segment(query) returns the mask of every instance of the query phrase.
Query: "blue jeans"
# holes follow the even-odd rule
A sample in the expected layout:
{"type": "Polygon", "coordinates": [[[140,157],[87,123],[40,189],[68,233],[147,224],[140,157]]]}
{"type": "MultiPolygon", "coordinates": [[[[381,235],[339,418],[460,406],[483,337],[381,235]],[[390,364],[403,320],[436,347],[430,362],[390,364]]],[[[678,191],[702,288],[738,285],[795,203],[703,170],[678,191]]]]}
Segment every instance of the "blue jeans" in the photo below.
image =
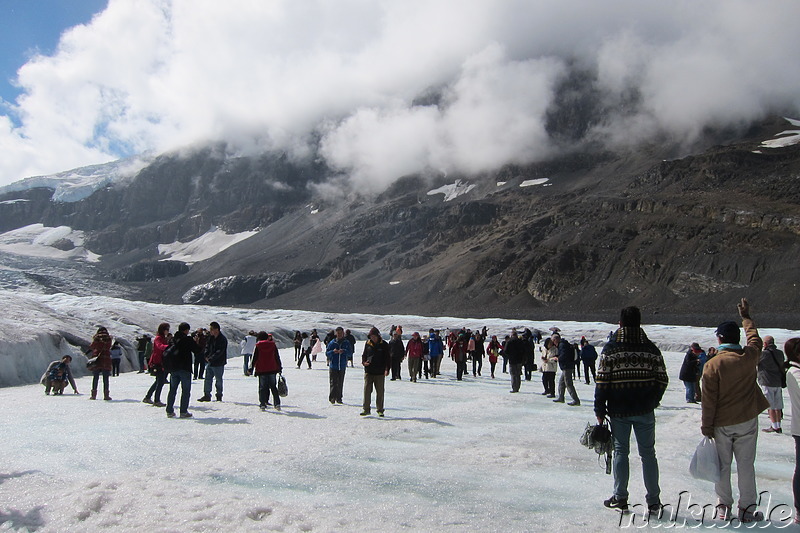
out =
{"type": "Polygon", "coordinates": [[[684,381],[685,389],[685,396],[686,402],[695,402],[695,389],[696,381],[684,381]]]}
{"type": "Polygon", "coordinates": [[[204,390],[204,396],[210,396],[212,387],[212,381],[215,381],[215,386],[217,399],[221,399],[223,392],[223,380],[224,366],[213,366],[207,365],[205,373],[204,390]]]}
{"type": "Polygon", "coordinates": [[[178,384],[181,388],[180,412],[184,413],[188,412],[190,397],[192,374],[190,371],[182,370],[173,370],[170,375],[170,386],[167,399],[166,413],[174,413],[174,405],[177,393],[178,384]]]}
{"type": "Polygon", "coordinates": [[[109,381],[110,371],[99,370],[93,372],[92,390],[97,390],[98,387],[99,377],[102,373],[104,391],[109,391],[109,381]]]}
{"type": "Polygon", "coordinates": [[[249,368],[249,364],[252,354],[242,354],[243,358],[243,373],[248,376],[249,368]]]}
{"type": "Polygon", "coordinates": [[[155,401],[160,403],[162,389],[166,381],[166,373],[160,368],[156,367],[155,374],[155,380],[146,394],[146,398],[152,398],[155,393],[155,401]]]}
{"type": "Polygon", "coordinates": [[[655,452],[655,417],[653,412],[643,415],[624,417],[610,417],[610,421],[614,444],[613,470],[614,480],[614,496],[619,500],[628,500],[630,436],[632,427],[635,434],[639,453],[642,463],[643,477],[646,490],[646,501],[648,505],[660,503],[659,473],[658,464],[655,452]]]}

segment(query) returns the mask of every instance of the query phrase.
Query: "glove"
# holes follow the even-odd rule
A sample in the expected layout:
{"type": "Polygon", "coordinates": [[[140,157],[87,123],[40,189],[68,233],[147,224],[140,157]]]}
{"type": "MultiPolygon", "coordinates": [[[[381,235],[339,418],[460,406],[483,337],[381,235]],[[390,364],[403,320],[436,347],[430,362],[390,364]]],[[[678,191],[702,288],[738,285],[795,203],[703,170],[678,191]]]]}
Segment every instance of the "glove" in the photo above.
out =
{"type": "Polygon", "coordinates": [[[714,437],[714,427],[710,427],[705,426],[701,427],[701,432],[703,436],[713,439],[714,437]]]}

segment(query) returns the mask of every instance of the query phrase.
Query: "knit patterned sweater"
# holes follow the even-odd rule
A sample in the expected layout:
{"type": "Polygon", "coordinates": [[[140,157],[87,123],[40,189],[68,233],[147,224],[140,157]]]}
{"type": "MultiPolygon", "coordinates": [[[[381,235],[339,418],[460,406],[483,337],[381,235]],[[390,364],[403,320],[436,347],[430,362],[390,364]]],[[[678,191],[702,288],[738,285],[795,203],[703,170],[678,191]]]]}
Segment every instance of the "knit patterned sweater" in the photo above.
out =
{"type": "Polygon", "coordinates": [[[641,328],[626,328],[618,328],[610,342],[606,344],[602,352],[597,373],[595,395],[595,414],[599,417],[624,417],[648,414],[658,407],[668,384],[668,377],[664,361],[660,351],[648,338],[641,328]]]}

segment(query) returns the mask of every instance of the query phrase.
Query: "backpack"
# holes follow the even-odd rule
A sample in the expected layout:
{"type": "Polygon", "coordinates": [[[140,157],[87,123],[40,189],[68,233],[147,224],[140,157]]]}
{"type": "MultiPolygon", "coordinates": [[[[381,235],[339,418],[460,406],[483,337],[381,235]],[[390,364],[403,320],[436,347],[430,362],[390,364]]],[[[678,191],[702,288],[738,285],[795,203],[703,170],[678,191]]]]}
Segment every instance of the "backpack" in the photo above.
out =
{"type": "Polygon", "coordinates": [[[166,348],[162,354],[162,366],[165,372],[169,372],[172,370],[176,363],[178,353],[178,349],[177,344],[173,342],[166,348]]]}
{"type": "Polygon", "coordinates": [[[769,351],[770,355],[772,356],[773,360],[778,368],[782,370],[781,375],[781,388],[787,388],[787,373],[788,369],[786,366],[779,363],[775,354],[771,347],[769,347],[763,351],[769,351]]]}

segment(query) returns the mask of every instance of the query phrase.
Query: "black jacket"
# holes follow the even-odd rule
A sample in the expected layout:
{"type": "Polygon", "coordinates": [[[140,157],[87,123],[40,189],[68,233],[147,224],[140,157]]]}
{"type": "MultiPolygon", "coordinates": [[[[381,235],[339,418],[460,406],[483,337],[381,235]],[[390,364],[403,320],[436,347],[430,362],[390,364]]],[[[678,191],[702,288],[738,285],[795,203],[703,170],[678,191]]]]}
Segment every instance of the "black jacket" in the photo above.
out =
{"type": "Polygon", "coordinates": [[[371,340],[366,341],[362,358],[362,362],[369,362],[370,364],[364,367],[365,373],[373,375],[384,375],[391,367],[391,359],[389,345],[383,339],[379,339],[375,345],[371,340]]]}
{"type": "Polygon", "coordinates": [[[563,370],[572,370],[575,366],[575,350],[572,344],[565,339],[562,338],[558,346],[558,355],[557,353],[559,367],[563,370]]]}
{"type": "Polygon", "coordinates": [[[698,372],[699,358],[691,349],[686,352],[679,374],[679,379],[685,382],[696,382],[698,377],[697,374],[698,372]]]}
{"type": "Polygon", "coordinates": [[[205,359],[211,367],[225,366],[227,362],[227,347],[228,345],[227,338],[220,332],[218,336],[209,335],[204,353],[205,359]]]}
{"type": "Polygon", "coordinates": [[[397,338],[394,338],[388,343],[390,352],[392,358],[401,359],[405,358],[405,348],[403,343],[401,339],[397,338]]]}
{"type": "Polygon", "coordinates": [[[201,350],[199,346],[192,337],[179,331],[174,334],[173,342],[177,347],[177,352],[172,362],[170,370],[184,370],[190,372],[193,370],[193,354],[199,354],[201,350]]]}
{"type": "Polygon", "coordinates": [[[507,358],[508,364],[517,365],[521,365],[525,363],[527,354],[527,349],[526,345],[528,342],[518,337],[512,337],[507,343],[504,350],[504,354],[507,358]]]}

